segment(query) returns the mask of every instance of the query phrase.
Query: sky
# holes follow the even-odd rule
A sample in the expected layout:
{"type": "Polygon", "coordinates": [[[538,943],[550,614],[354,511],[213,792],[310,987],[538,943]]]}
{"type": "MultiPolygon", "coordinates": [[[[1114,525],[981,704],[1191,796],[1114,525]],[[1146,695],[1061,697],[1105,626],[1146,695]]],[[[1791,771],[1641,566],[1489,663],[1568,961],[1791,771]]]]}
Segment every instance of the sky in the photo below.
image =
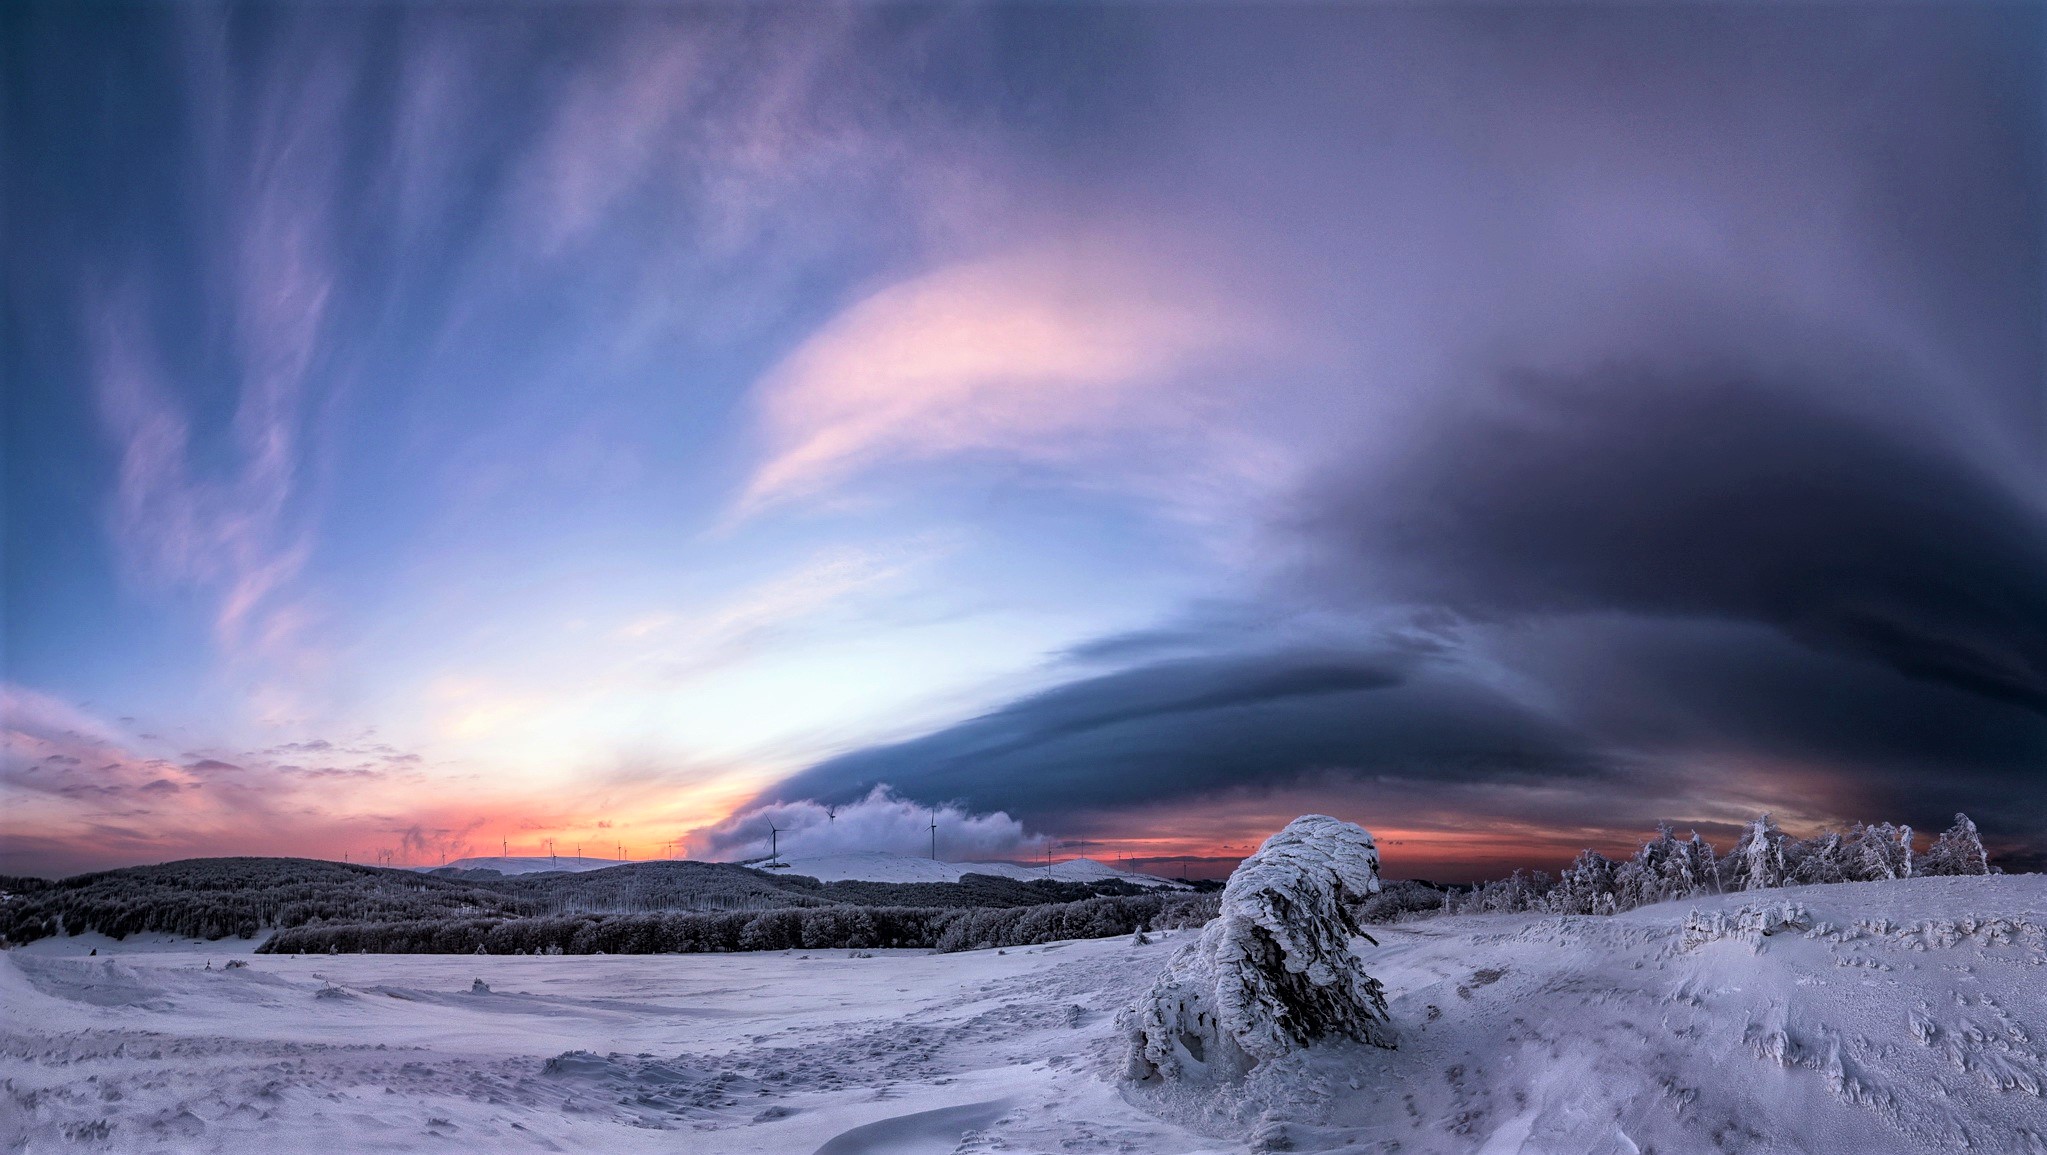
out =
{"type": "Polygon", "coordinates": [[[1390,876],[1463,880],[1629,846],[1660,820],[1723,841],[1762,809],[1793,830],[1872,819],[1937,831],[1966,810],[2008,868],[2047,867],[2047,98],[2047,19],[2036,5],[367,5],[25,4],[0,12],[5,502],[0,871],[49,875],[203,855],[286,854],[423,864],[488,852],[757,857],[772,821],[787,855],[882,849],[963,859],[1092,857],[1215,875],[1297,813],[1329,812],[1377,831],[1390,876]]]}

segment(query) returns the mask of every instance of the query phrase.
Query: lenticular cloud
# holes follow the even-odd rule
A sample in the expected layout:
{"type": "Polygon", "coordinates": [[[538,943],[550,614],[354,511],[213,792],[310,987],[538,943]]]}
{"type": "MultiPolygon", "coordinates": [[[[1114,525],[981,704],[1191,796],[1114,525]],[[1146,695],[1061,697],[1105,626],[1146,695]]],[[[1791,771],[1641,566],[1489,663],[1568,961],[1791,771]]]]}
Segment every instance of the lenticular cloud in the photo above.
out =
{"type": "Polygon", "coordinates": [[[1022,823],[1003,811],[974,815],[951,803],[934,807],[898,796],[884,783],[856,802],[832,807],[810,799],[770,803],[742,811],[718,823],[695,830],[687,837],[691,857],[709,860],[743,860],[768,854],[770,824],[777,829],[776,842],[783,857],[805,857],[874,851],[918,856],[931,853],[934,820],[937,826],[937,855],[951,861],[1024,858],[1036,854],[1041,837],[1026,835],[1022,823]]]}

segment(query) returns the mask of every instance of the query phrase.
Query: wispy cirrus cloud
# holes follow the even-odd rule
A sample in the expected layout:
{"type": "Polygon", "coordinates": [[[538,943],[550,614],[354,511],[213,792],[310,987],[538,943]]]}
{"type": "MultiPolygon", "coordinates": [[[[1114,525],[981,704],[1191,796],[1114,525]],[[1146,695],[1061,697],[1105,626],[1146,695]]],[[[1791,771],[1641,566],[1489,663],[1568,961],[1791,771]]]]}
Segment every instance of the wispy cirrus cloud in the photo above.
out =
{"type": "Polygon", "coordinates": [[[904,543],[895,548],[845,546],[821,550],[795,567],[735,592],[728,600],[692,611],[657,611],[636,617],[613,631],[612,639],[638,648],[641,660],[657,664],[671,677],[695,677],[741,661],[775,639],[862,604],[900,592],[907,577],[928,566],[948,550],[943,541],[923,540],[904,543]]]}
{"type": "Polygon", "coordinates": [[[1202,425],[1227,370],[1275,342],[1274,326],[1188,269],[1130,242],[1105,237],[1072,240],[951,264],[875,291],[842,312],[784,359],[757,387],[759,419],[766,451],[737,505],[739,517],[785,502],[816,498],[863,475],[900,465],[973,455],[997,455],[1033,461],[1101,464],[1129,451],[1147,432],[1208,438],[1202,425]]]}
{"type": "Polygon", "coordinates": [[[226,339],[218,361],[194,354],[189,334],[170,333],[159,323],[173,287],[139,269],[84,287],[102,429],[120,456],[119,477],[112,503],[111,530],[132,574],[146,585],[200,587],[216,598],[215,628],[222,645],[285,649],[304,620],[304,608],[289,604],[284,592],[305,568],[314,543],[301,513],[309,432],[318,415],[313,392],[339,276],[332,251],[345,115],[353,81],[338,59],[322,56],[301,70],[272,69],[243,93],[226,84],[221,45],[195,34],[185,37],[203,182],[218,198],[217,226],[226,236],[211,274],[221,285],[226,339]],[[227,365],[233,403],[226,421],[210,419],[196,400],[213,392],[194,377],[212,377],[214,364],[227,365]]]}
{"type": "Polygon", "coordinates": [[[278,397],[249,398],[235,450],[237,463],[225,478],[201,477],[195,468],[192,420],[168,388],[137,309],[111,303],[102,311],[95,352],[101,425],[119,453],[118,479],[110,506],[110,530],[132,576],[148,587],[202,587],[216,595],[216,634],[225,643],[237,642],[257,608],[302,570],[310,543],[287,527],[283,516],[292,492],[296,437],[278,397]]]}

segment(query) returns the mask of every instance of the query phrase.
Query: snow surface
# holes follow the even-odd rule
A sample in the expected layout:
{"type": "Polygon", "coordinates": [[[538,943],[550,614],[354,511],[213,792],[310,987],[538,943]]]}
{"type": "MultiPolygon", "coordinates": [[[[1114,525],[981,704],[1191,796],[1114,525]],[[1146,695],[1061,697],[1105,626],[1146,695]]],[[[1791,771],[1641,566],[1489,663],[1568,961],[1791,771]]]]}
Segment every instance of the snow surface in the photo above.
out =
{"type": "MultiPolygon", "coordinates": [[[[496,856],[463,858],[445,864],[445,868],[461,870],[476,869],[491,869],[508,876],[558,871],[575,872],[595,870],[626,864],[629,860],[564,855],[560,856],[496,856]]],[[[411,868],[423,873],[443,867],[423,866],[411,868]]]]}
{"type": "Polygon", "coordinates": [[[849,880],[888,882],[955,882],[967,873],[993,875],[1026,881],[1047,879],[1070,882],[1118,880],[1150,888],[1182,888],[1182,883],[1145,874],[1121,871],[1094,859],[1078,858],[1040,868],[1003,862],[954,862],[882,852],[866,852],[806,857],[782,857],[787,869],[775,868],[774,873],[811,876],[822,882],[849,880]]]}
{"type": "Polygon", "coordinates": [[[2047,876],[2016,875],[1819,886],[1664,903],[1618,916],[1468,915],[1378,927],[1360,959],[1385,988],[1398,1049],[1324,1040],[1265,1063],[1231,1084],[1125,1085],[1116,1018],[1196,932],[949,955],[879,951],[670,956],[250,956],[250,941],[77,956],[41,942],[0,956],[0,1150],[85,1151],[517,1150],[751,1152],[1239,1152],[1263,1150],[1595,1155],[1625,1152],[2047,1152],[2047,876]]]}

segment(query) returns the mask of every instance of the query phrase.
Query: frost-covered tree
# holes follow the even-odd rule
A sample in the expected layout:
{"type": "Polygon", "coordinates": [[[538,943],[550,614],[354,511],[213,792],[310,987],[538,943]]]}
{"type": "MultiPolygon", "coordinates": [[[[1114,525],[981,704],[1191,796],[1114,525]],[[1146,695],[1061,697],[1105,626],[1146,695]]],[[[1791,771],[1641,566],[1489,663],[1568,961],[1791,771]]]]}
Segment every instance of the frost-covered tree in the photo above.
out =
{"type": "Polygon", "coordinates": [[[1917,873],[1923,875],[1979,875],[1990,873],[1987,855],[1976,826],[1965,814],[1956,813],[1954,825],[1937,837],[1931,848],[1918,864],[1917,873]]]}
{"type": "Polygon", "coordinates": [[[1632,859],[1621,866],[1616,875],[1616,896],[1619,909],[1628,909],[1667,900],[1684,898],[1708,889],[1715,870],[1713,849],[1694,831],[1688,840],[1678,841],[1668,823],[1659,823],[1657,834],[1643,845],[1632,859]]]}
{"type": "Polygon", "coordinates": [[[1616,911],[1616,874],[1619,864],[1592,849],[1586,849],[1561,873],[1556,884],[1545,897],[1545,907],[1552,912],[1566,914],[1610,914],[1616,911]]]}
{"type": "Polygon", "coordinates": [[[1719,873],[1716,853],[1712,845],[1701,837],[1694,829],[1682,848],[1681,869],[1677,881],[1689,887],[1688,894],[1717,889],[1719,873]]]}
{"type": "Polygon", "coordinates": [[[1807,839],[1790,844],[1787,848],[1787,857],[1791,860],[1789,883],[1795,885],[1828,884],[1853,880],[1847,845],[1838,831],[1827,829],[1807,839]]]}
{"type": "Polygon", "coordinates": [[[1337,1037],[1391,1045],[1384,993],[1351,949],[1352,939],[1364,936],[1350,909],[1380,889],[1377,852],[1372,836],[1360,827],[1324,815],[1299,817],[1269,839],[1230,876],[1222,895],[1219,916],[1205,927],[1198,941],[1177,952],[1151,988],[1120,1019],[1127,1041],[1126,1076],[1138,1080],[1233,1077],[1321,1037],[1337,1037]]]}
{"type": "Polygon", "coordinates": [[[1474,887],[1454,909],[1460,913],[1517,913],[1544,908],[1545,897],[1554,886],[1554,879],[1547,872],[1516,869],[1508,878],[1490,881],[1474,887]]]}
{"type": "Polygon", "coordinates": [[[1724,873],[1729,888],[1743,891],[1775,888],[1785,885],[1788,873],[1785,851],[1786,838],[1769,813],[1765,812],[1756,818],[1744,832],[1725,861],[1724,873]]]}
{"type": "Polygon", "coordinates": [[[1881,881],[1910,877],[1912,871],[1911,830],[1909,826],[1897,827],[1889,823],[1866,825],[1858,822],[1851,830],[1847,840],[1848,877],[1853,881],[1881,881]]]}

